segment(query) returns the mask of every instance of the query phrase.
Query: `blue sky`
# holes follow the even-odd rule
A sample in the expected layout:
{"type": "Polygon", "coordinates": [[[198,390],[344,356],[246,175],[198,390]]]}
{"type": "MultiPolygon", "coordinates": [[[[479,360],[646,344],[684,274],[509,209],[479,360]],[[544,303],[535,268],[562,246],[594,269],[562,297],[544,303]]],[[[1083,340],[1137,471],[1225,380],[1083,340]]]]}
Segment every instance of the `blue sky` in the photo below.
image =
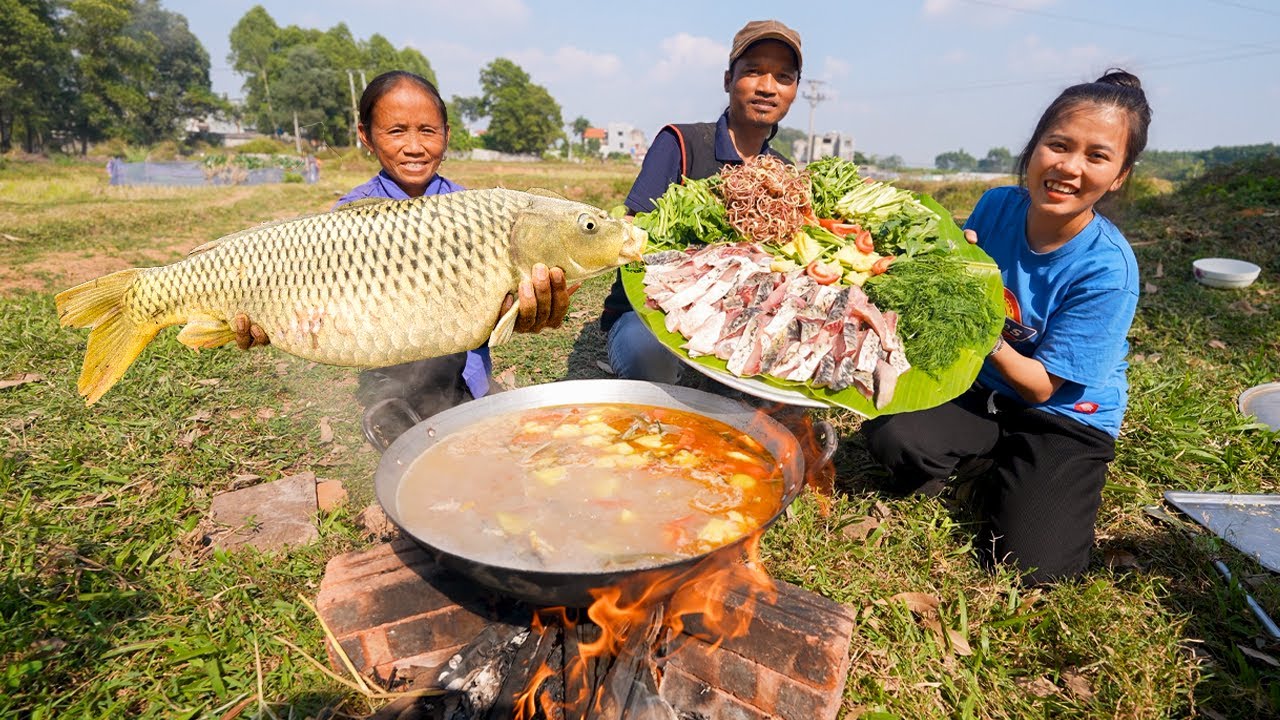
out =
{"type": "MultiPolygon", "coordinates": [[[[912,165],[930,166],[938,153],[961,148],[980,158],[993,146],[1021,149],[1044,107],[1068,84],[1092,79],[1110,66],[1121,66],[1140,76],[1155,112],[1148,147],[1170,151],[1280,141],[1280,4],[1269,0],[918,0],[911,2],[708,2],[588,3],[527,0],[279,0],[257,3],[246,0],[161,0],[165,8],[183,14],[211,56],[213,90],[239,98],[243,80],[228,67],[228,31],[253,4],[262,4],[279,24],[325,29],[344,21],[358,40],[379,32],[395,45],[416,47],[431,61],[444,96],[478,94],[478,71],[497,56],[518,63],[560,103],[566,123],[581,114],[594,123],[628,122],[652,136],[664,123],[713,120],[725,105],[722,77],[732,36],[747,20],[774,17],[799,30],[804,43],[804,80],[821,80],[828,97],[812,110],[814,130],[851,133],[858,149],[878,155],[899,154],[912,165]]],[[[811,107],[799,98],[783,125],[808,130],[811,107]]],[[[333,80],[345,87],[344,73],[333,80]]]]}

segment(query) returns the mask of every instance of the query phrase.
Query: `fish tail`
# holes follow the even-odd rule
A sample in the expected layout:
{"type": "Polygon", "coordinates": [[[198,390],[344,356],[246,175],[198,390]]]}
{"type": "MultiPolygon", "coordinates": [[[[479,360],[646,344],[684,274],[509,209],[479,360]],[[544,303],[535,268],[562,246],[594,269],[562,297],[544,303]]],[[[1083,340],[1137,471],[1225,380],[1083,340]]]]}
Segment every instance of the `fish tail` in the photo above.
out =
{"type": "Polygon", "coordinates": [[[160,328],[153,325],[141,325],[131,319],[125,305],[125,295],[141,270],[135,268],[117,272],[64,291],[54,297],[61,324],[67,326],[92,328],[88,341],[84,363],[78,383],[79,393],[86,397],[86,405],[92,405],[113,385],[117,382],[146,346],[156,335],[160,328]]]}

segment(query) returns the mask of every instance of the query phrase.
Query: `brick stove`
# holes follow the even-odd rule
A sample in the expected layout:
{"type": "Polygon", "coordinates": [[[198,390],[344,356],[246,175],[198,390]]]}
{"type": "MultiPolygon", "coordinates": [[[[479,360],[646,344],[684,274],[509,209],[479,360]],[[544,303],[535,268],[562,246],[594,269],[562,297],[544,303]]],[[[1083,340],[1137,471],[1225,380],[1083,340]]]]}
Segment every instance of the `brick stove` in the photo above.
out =
{"type": "MultiPolygon", "coordinates": [[[[338,556],[329,561],[317,600],[317,610],[357,669],[394,690],[439,688],[452,679],[455,691],[467,666],[506,652],[512,672],[493,681],[491,706],[464,715],[444,697],[404,702],[377,717],[414,719],[471,717],[508,718],[530,672],[553,651],[543,635],[526,632],[536,609],[491,592],[441,566],[410,539],[400,539],[365,551],[338,556]],[[524,663],[523,677],[513,671],[524,663]]],[[[638,711],[621,695],[625,709],[611,715],[560,708],[555,717],[604,717],[757,720],[768,718],[811,720],[837,717],[849,664],[848,651],[854,617],[851,609],[786,583],[777,582],[777,604],[757,604],[746,633],[713,646],[701,639],[699,616],[685,616],[685,630],[678,642],[664,642],[667,654],[638,663],[634,682],[644,681],[664,703],[662,712],[638,711]]],[[[586,622],[558,631],[556,650],[562,659],[599,634],[599,628],[586,622]]],[[[730,610],[746,602],[746,596],[732,593],[723,602],[730,610]]],[[[330,647],[330,662],[342,672],[341,665],[330,647]]],[[[567,696],[566,680],[560,678],[560,696],[567,696]]],[[[619,667],[627,653],[626,648],[612,664],[619,667]]]]}

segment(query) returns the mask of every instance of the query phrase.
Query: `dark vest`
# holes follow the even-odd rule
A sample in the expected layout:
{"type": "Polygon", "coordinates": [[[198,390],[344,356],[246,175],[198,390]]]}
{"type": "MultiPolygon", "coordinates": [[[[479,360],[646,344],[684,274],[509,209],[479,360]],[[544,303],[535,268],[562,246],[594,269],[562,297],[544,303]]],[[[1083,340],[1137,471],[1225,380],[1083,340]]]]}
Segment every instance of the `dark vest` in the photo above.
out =
{"type": "Polygon", "coordinates": [[[681,151],[681,183],[686,178],[694,180],[707,178],[718,173],[725,163],[719,162],[715,156],[715,143],[716,123],[692,123],[688,124],[668,124],[664,129],[670,128],[674,133],[681,151]]]}

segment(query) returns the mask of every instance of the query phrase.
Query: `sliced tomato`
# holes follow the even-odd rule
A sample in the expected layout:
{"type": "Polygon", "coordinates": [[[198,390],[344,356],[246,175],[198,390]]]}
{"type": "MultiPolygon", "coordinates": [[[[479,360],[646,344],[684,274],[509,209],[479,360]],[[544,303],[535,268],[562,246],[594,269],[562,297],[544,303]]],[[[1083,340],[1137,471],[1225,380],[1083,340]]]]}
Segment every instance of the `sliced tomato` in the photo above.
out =
{"type": "Polygon", "coordinates": [[[811,277],[819,284],[826,285],[832,284],[838,281],[841,277],[841,273],[839,267],[830,265],[823,263],[819,260],[815,260],[806,267],[806,273],[811,277]]]}
{"type": "Polygon", "coordinates": [[[827,218],[823,218],[819,220],[820,226],[838,236],[843,237],[860,232],[862,230],[859,225],[851,223],[845,223],[835,219],[827,218]]]}
{"type": "Polygon", "coordinates": [[[896,256],[890,256],[892,255],[882,257],[875,261],[870,271],[872,276],[881,274],[888,270],[889,266],[896,260],[896,256]]]}
{"type": "Polygon", "coordinates": [[[870,232],[866,230],[853,226],[858,229],[854,239],[855,246],[860,252],[867,253],[874,253],[874,242],[870,232]]]}

